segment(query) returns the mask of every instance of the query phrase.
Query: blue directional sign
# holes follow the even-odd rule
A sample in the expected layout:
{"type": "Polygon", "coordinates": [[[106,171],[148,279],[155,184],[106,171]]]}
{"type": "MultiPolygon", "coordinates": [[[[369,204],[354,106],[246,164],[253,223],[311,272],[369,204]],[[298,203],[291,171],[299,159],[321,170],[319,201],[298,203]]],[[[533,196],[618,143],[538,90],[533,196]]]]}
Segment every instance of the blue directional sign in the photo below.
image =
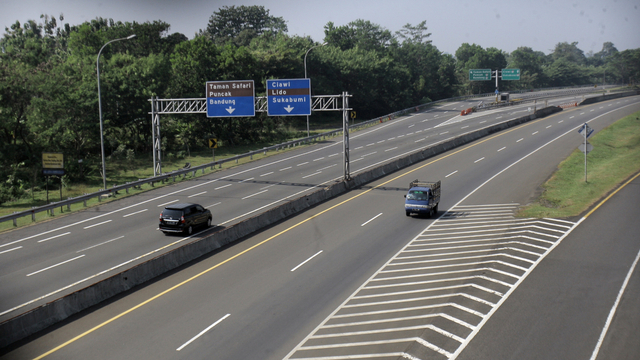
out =
{"type": "Polygon", "coordinates": [[[267,80],[267,111],[269,116],[309,115],[311,114],[311,110],[310,79],[287,79],[283,80],[267,80]]]}
{"type": "Polygon", "coordinates": [[[243,80],[239,81],[216,81],[206,82],[207,117],[251,117],[255,116],[255,89],[253,80],[243,80]]]}

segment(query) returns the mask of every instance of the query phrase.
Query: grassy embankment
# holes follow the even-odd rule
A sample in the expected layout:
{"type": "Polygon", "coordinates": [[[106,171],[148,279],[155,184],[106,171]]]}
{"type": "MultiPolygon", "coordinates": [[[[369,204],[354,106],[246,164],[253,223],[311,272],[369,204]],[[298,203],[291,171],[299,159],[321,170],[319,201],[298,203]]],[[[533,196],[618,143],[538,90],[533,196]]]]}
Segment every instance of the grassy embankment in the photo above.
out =
{"type": "Polygon", "coordinates": [[[584,153],[577,149],[559,165],[557,172],[542,186],[544,192],[535,202],[521,209],[517,216],[538,218],[547,217],[561,218],[581,215],[603,198],[625,180],[629,178],[640,170],[640,111],[619,120],[596,134],[587,141],[593,145],[593,149],[587,156],[587,182],[585,182],[584,161],[584,153]]]}

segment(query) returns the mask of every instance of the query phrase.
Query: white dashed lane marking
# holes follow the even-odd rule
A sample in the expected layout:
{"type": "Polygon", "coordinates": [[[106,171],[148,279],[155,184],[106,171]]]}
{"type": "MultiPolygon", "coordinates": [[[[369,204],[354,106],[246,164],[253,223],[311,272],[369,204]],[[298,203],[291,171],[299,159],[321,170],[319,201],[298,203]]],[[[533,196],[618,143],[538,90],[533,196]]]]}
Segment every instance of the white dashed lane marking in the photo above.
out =
{"type": "Polygon", "coordinates": [[[496,204],[494,205],[460,206],[448,211],[424,230],[369,279],[295,348],[285,359],[361,359],[368,358],[451,359],[466,347],[467,343],[535,265],[547,255],[556,244],[576,224],[564,220],[546,219],[522,219],[513,217],[518,204],[496,204]]]}

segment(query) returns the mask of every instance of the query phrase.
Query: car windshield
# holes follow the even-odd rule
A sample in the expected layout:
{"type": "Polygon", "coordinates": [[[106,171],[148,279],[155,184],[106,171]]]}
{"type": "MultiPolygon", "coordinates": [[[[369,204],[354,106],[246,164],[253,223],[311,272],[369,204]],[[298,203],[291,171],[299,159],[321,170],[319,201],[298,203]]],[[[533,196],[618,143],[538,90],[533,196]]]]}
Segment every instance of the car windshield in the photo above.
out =
{"type": "Polygon", "coordinates": [[[416,200],[423,201],[428,199],[428,196],[426,192],[422,191],[409,191],[409,195],[408,193],[407,198],[409,200],[416,200]]]}
{"type": "Polygon", "coordinates": [[[165,218],[179,219],[182,215],[182,210],[169,209],[165,209],[162,213],[162,216],[165,218]]]}

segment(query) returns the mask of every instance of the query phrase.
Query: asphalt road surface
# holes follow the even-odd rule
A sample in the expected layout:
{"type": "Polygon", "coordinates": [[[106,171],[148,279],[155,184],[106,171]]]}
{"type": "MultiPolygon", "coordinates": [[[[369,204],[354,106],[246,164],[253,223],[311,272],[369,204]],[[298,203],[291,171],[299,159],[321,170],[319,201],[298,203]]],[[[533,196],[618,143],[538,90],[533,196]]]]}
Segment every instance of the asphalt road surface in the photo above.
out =
{"type": "MultiPolygon", "coordinates": [[[[119,359],[130,358],[167,359],[324,359],[369,358],[394,359],[407,355],[417,359],[476,358],[585,358],[591,355],[640,246],[632,222],[638,212],[637,199],[625,194],[630,188],[637,195],[637,180],[586,219],[516,219],[512,212],[533,198],[537,188],[553,171],[559,162],[582,142],[576,128],[585,121],[597,131],[626,114],[640,110],[639,97],[632,97],[569,110],[511,129],[423,162],[332,200],[81,315],[12,348],[2,359],[69,358],[119,359]],[[409,182],[414,179],[442,181],[442,200],[438,219],[405,217],[402,203],[409,182]],[[612,241],[605,243],[597,228],[607,224],[612,241]]],[[[615,316],[600,348],[600,354],[637,355],[637,348],[620,348],[627,329],[637,329],[638,272],[632,272],[628,287],[619,304],[618,314],[626,314],[626,319],[615,316]]]]}
{"type": "MultiPolygon", "coordinates": [[[[258,161],[106,204],[56,219],[6,233],[0,235],[0,284],[0,322],[65,295],[173,249],[202,235],[197,233],[193,237],[165,236],[157,230],[158,214],[165,205],[180,202],[195,202],[211,209],[216,227],[228,226],[342,177],[341,137],[316,145],[283,153],[258,161]]],[[[424,112],[404,117],[352,134],[350,141],[351,170],[354,174],[434,143],[492,124],[525,115],[530,112],[531,104],[481,112],[462,117],[459,111],[476,104],[477,100],[445,104],[424,112]]],[[[631,100],[623,99],[617,102],[590,108],[593,113],[602,113],[631,100]]],[[[581,96],[571,96],[550,100],[550,105],[580,100],[581,96]]]]}

